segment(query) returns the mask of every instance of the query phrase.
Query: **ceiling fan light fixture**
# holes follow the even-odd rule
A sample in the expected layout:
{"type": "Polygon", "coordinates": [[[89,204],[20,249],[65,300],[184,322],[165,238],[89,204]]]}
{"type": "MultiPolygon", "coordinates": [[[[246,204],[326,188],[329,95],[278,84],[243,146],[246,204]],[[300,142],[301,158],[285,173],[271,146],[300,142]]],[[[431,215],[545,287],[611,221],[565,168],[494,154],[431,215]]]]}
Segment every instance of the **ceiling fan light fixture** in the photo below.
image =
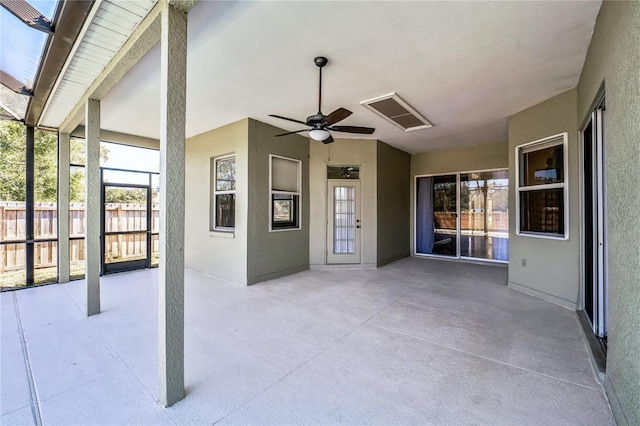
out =
{"type": "Polygon", "coordinates": [[[327,130],[321,129],[313,129],[309,131],[309,136],[313,139],[317,141],[323,141],[327,139],[330,135],[330,134],[327,130]]]}

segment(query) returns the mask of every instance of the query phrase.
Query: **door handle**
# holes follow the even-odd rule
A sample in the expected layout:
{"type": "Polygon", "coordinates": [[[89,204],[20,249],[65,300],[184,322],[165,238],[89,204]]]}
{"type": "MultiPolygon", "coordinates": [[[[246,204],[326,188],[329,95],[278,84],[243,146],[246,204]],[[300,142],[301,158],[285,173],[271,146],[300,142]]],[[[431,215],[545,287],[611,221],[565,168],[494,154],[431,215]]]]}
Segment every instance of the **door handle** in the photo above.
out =
{"type": "Polygon", "coordinates": [[[359,225],[357,225],[356,228],[358,228],[358,229],[362,227],[359,225]]]}

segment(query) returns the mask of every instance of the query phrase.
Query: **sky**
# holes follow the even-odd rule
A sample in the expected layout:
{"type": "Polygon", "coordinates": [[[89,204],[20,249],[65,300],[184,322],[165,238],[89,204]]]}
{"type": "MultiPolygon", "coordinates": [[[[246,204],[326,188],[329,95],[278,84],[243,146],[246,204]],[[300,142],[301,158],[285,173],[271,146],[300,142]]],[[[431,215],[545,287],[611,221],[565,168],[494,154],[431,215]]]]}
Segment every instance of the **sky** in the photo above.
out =
{"type": "MultiPolygon", "coordinates": [[[[157,150],[133,147],[111,143],[105,143],[100,143],[108,149],[108,161],[101,161],[101,167],[105,167],[123,169],[154,172],[159,172],[159,151],[157,150]]],[[[122,183],[143,184],[148,184],[148,175],[139,173],[106,172],[104,176],[105,181],[122,183]]]]}
{"type": "MultiPolygon", "coordinates": [[[[0,8],[0,68],[11,75],[19,81],[30,86],[39,65],[47,35],[43,32],[30,28],[19,19],[3,8],[0,8]]],[[[57,5],[57,0],[30,0],[29,3],[51,21],[57,5]]]]}

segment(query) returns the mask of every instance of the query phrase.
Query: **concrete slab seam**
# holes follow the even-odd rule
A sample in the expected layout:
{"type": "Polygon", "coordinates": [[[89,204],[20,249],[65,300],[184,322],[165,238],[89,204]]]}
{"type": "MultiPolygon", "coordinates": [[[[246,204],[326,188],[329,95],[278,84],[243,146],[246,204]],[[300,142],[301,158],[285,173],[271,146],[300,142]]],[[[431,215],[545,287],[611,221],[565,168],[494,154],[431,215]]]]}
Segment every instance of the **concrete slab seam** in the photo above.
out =
{"type": "Polygon", "coordinates": [[[65,285],[61,283],[62,289],[72,302],[78,309],[82,315],[84,315],[84,311],[83,309],[75,300],[67,290],[65,285]]]}
{"type": "Polygon", "coordinates": [[[16,292],[13,292],[13,299],[18,330],[25,367],[30,394],[31,405],[31,409],[34,420],[36,426],[42,426],[42,422],[40,409],[32,371],[22,324],[16,292]]]}
{"type": "Polygon", "coordinates": [[[374,324],[369,323],[368,325],[391,332],[396,333],[411,338],[432,344],[462,353],[480,358],[489,361],[524,371],[538,375],[555,380],[578,386],[583,388],[600,391],[605,394],[603,386],[597,386],[593,387],[573,382],[572,381],[556,377],[543,373],[494,359],[474,353],[465,351],[460,349],[422,338],[374,324]]]}

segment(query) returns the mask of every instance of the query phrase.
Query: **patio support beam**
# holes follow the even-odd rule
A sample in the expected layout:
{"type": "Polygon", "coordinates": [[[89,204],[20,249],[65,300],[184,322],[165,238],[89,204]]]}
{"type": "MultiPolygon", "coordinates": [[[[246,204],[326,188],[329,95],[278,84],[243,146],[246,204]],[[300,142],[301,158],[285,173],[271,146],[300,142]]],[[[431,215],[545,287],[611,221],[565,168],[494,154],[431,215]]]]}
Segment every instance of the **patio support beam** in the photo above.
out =
{"type": "Polygon", "coordinates": [[[187,13],[175,7],[166,0],[162,0],[160,43],[161,47],[160,148],[160,229],[159,314],[159,403],[167,407],[184,398],[184,224],[186,95],[187,21],[187,13]]]}
{"type": "Polygon", "coordinates": [[[70,281],[70,240],[69,219],[70,185],[70,135],[67,133],[58,133],[58,186],[57,209],[57,226],[58,236],[57,251],[58,279],[59,283],[65,283],[70,281]]]}
{"type": "Polygon", "coordinates": [[[100,168],[100,101],[95,99],[88,99],[85,108],[85,137],[86,141],[85,160],[85,198],[86,208],[85,215],[86,219],[85,232],[85,269],[86,291],[86,315],[91,316],[100,312],[100,276],[101,256],[100,201],[101,197],[100,168]]]}

